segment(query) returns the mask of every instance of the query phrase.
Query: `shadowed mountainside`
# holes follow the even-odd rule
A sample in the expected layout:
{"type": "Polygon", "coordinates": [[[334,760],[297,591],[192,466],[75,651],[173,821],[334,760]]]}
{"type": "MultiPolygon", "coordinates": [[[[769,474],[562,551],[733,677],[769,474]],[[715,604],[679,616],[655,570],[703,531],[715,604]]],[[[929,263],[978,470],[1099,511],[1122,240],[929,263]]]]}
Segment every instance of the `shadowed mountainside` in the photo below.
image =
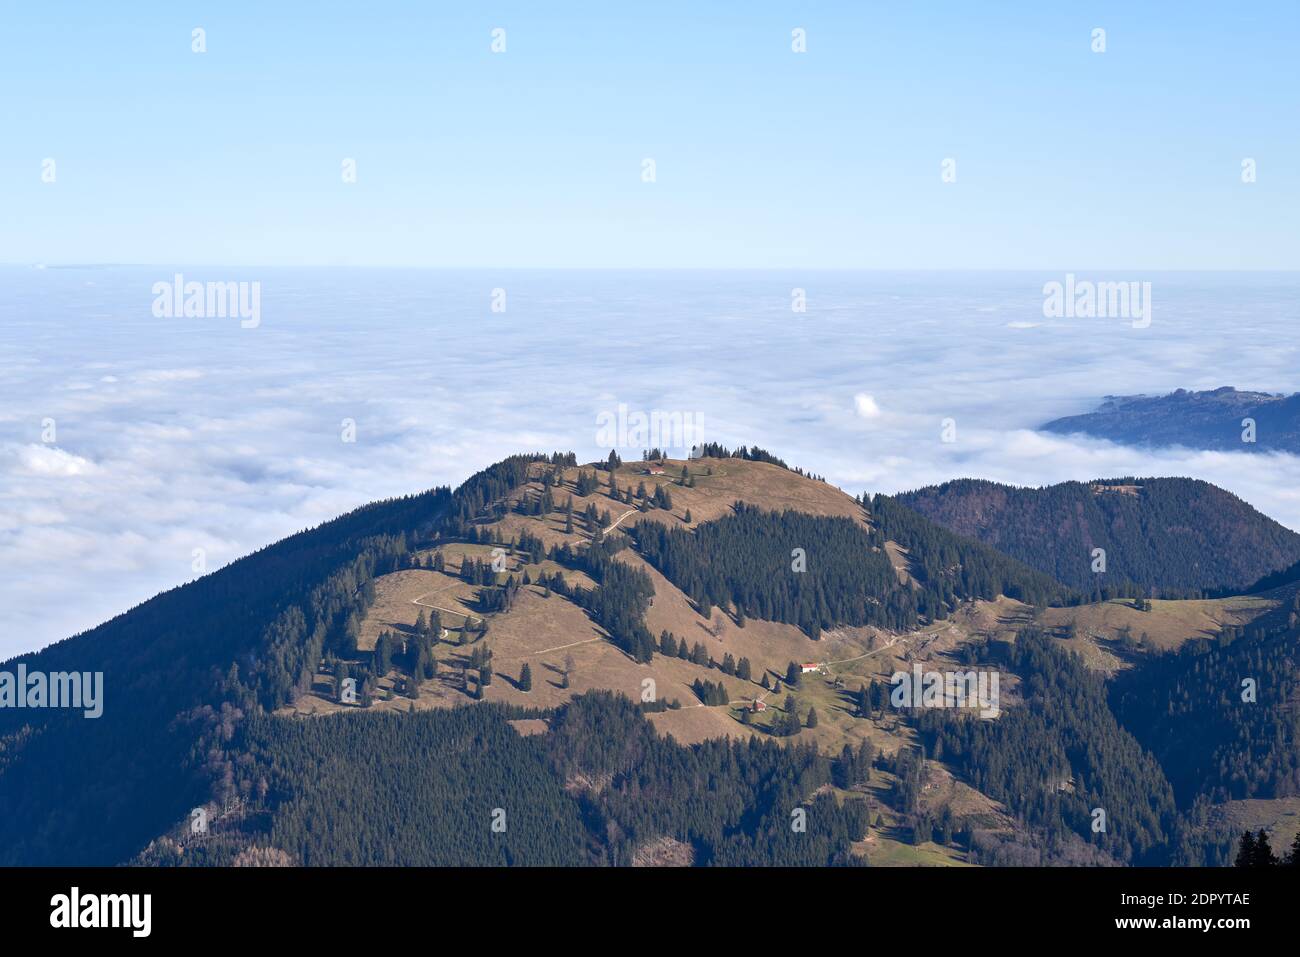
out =
{"type": "Polygon", "coordinates": [[[960,535],[975,538],[1089,595],[1110,588],[1112,593],[1150,594],[1174,597],[1245,589],[1267,574],[1300,560],[1300,536],[1259,512],[1235,496],[1206,482],[1183,478],[1129,478],[1067,483],[1037,489],[1009,486],[982,480],[958,480],[900,495],[898,501],[960,535]],[[1095,547],[1106,551],[1106,571],[1101,575],[1093,570],[1095,547]]]}

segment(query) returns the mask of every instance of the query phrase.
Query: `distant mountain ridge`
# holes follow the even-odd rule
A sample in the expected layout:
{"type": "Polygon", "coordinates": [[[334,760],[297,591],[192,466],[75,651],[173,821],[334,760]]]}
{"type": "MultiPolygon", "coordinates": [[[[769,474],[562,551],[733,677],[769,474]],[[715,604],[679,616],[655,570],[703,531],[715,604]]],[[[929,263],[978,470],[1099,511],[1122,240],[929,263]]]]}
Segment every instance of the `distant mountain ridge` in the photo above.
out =
{"type": "Polygon", "coordinates": [[[1209,391],[1178,390],[1163,396],[1106,396],[1102,405],[1092,412],[1055,419],[1040,427],[1044,431],[1060,434],[1080,433],[1125,444],[1151,447],[1180,446],[1204,450],[1300,453],[1300,392],[1288,395],[1243,391],[1225,387],[1209,391]],[[1249,423],[1243,424],[1246,419],[1254,420],[1253,441],[1249,441],[1249,423]]]}
{"type": "Polygon", "coordinates": [[[1129,478],[1067,483],[1041,488],[1024,488],[971,479],[957,480],[897,496],[898,501],[959,535],[979,540],[1087,594],[1110,589],[1110,594],[1124,594],[1126,582],[1136,585],[1141,594],[1153,591],[1166,597],[1243,589],[1300,559],[1300,536],[1259,512],[1230,493],[1204,481],[1182,478],[1129,478]],[[1097,547],[1106,551],[1106,573],[1094,573],[1092,551],[1097,547]]]}

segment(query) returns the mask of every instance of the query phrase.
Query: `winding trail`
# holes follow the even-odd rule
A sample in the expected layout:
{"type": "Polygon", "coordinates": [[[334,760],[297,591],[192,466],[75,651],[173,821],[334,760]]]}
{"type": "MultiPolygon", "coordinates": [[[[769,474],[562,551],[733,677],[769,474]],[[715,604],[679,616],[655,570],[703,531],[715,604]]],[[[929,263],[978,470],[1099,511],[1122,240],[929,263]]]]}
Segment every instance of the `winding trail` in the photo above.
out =
{"type": "Polygon", "coordinates": [[[497,658],[493,660],[506,661],[512,661],[535,657],[557,651],[589,643],[597,642],[606,640],[602,635],[594,638],[585,639],[578,641],[516,656],[497,658]]]}
{"type": "Polygon", "coordinates": [[[607,534],[617,528],[620,523],[630,515],[639,512],[640,510],[636,508],[632,508],[623,514],[607,528],[603,530],[603,534],[607,534]]]}
{"type": "Polygon", "coordinates": [[[410,600],[410,603],[422,607],[431,608],[436,610],[454,614],[467,619],[473,616],[467,611],[452,609],[430,603],[422,600],[431,595],[438,595],[459,587],[461,583],[457,583],[433,591],[422,593],[415,598],[410,600]]]}

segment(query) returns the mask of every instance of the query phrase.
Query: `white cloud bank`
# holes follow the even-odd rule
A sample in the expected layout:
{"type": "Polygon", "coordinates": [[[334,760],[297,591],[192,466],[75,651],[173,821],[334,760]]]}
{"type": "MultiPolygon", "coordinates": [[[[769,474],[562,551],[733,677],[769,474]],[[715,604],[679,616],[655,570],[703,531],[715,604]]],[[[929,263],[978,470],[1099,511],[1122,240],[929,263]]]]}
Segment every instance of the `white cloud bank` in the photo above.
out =
{"type": "Polygon", "coordinates": [[[472,273],[188,270],[201,279],[262,281],[262,324],[255,330],[221,319],[154,319],[149,287],[169,269],[96,269],[92,288],[84,271],[0,269],[0,599],[7,611],[0,658],[68,636],[190,578],[193,549],[204,549],[210,570],[285,535],[377,498],[460,482],[472,472],[514,451],[568,449],[596,458],[596,416],[617,406],[700,415],[707,440],[763,446],[849,490],[894,492],[967,475],[1027,485],[1122,475],[1191,475],[1221,485],[1292,528],[1300,528],[1300,463],[1294,457],[1136,449],[1032,431],[1049,418],[1089,410],[1105,394],[1235,386],[1295,392],[1296,344],[1286,304],[1300,300],[1300,278],[1151,276],[1159,306],[1150,329],[1102,319],[1041,322],[1043,275],[472,273]],[[791,314],[789,290],[808,289],[809,312],[791,314]],[[505,314],[490,311],[493,288],[509,292],[505,314]],[[42,441],[45,419],[54,419],[57,441],[42,441]],[[943,420],[952,419],[956,441],[943,442],[943,420]],[[344,419],[355,423],[355,442],[345,442],[344,419]]]}

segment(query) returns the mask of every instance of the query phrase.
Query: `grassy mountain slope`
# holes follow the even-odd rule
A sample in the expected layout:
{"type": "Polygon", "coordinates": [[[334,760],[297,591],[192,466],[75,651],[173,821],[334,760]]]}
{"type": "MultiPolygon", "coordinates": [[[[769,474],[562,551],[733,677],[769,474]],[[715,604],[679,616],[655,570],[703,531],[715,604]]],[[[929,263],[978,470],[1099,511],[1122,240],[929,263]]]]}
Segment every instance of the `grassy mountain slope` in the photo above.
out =
{"type": "Polygon", "coordinates": [[[364,612],[368,599],[364,583],[394,568],[406,548],[406,535],[421,536],[479,506],[516,464],[508,462],[471,479],[454,494],[446,488],[370,505],[272,545],[195,581],[162,594],[96,628],[0,666],[13,672],[20,662],[33,671],[104,672],[104,715],[89,721],[78,711],[0,709],[0,864],[119,863],[212,792],[212,779],[229,777],[216,745],[231,735],[241,715],[259,708],[275,708],[309,686],[324,645],[345,642],[349,619],[364,612]]]}

